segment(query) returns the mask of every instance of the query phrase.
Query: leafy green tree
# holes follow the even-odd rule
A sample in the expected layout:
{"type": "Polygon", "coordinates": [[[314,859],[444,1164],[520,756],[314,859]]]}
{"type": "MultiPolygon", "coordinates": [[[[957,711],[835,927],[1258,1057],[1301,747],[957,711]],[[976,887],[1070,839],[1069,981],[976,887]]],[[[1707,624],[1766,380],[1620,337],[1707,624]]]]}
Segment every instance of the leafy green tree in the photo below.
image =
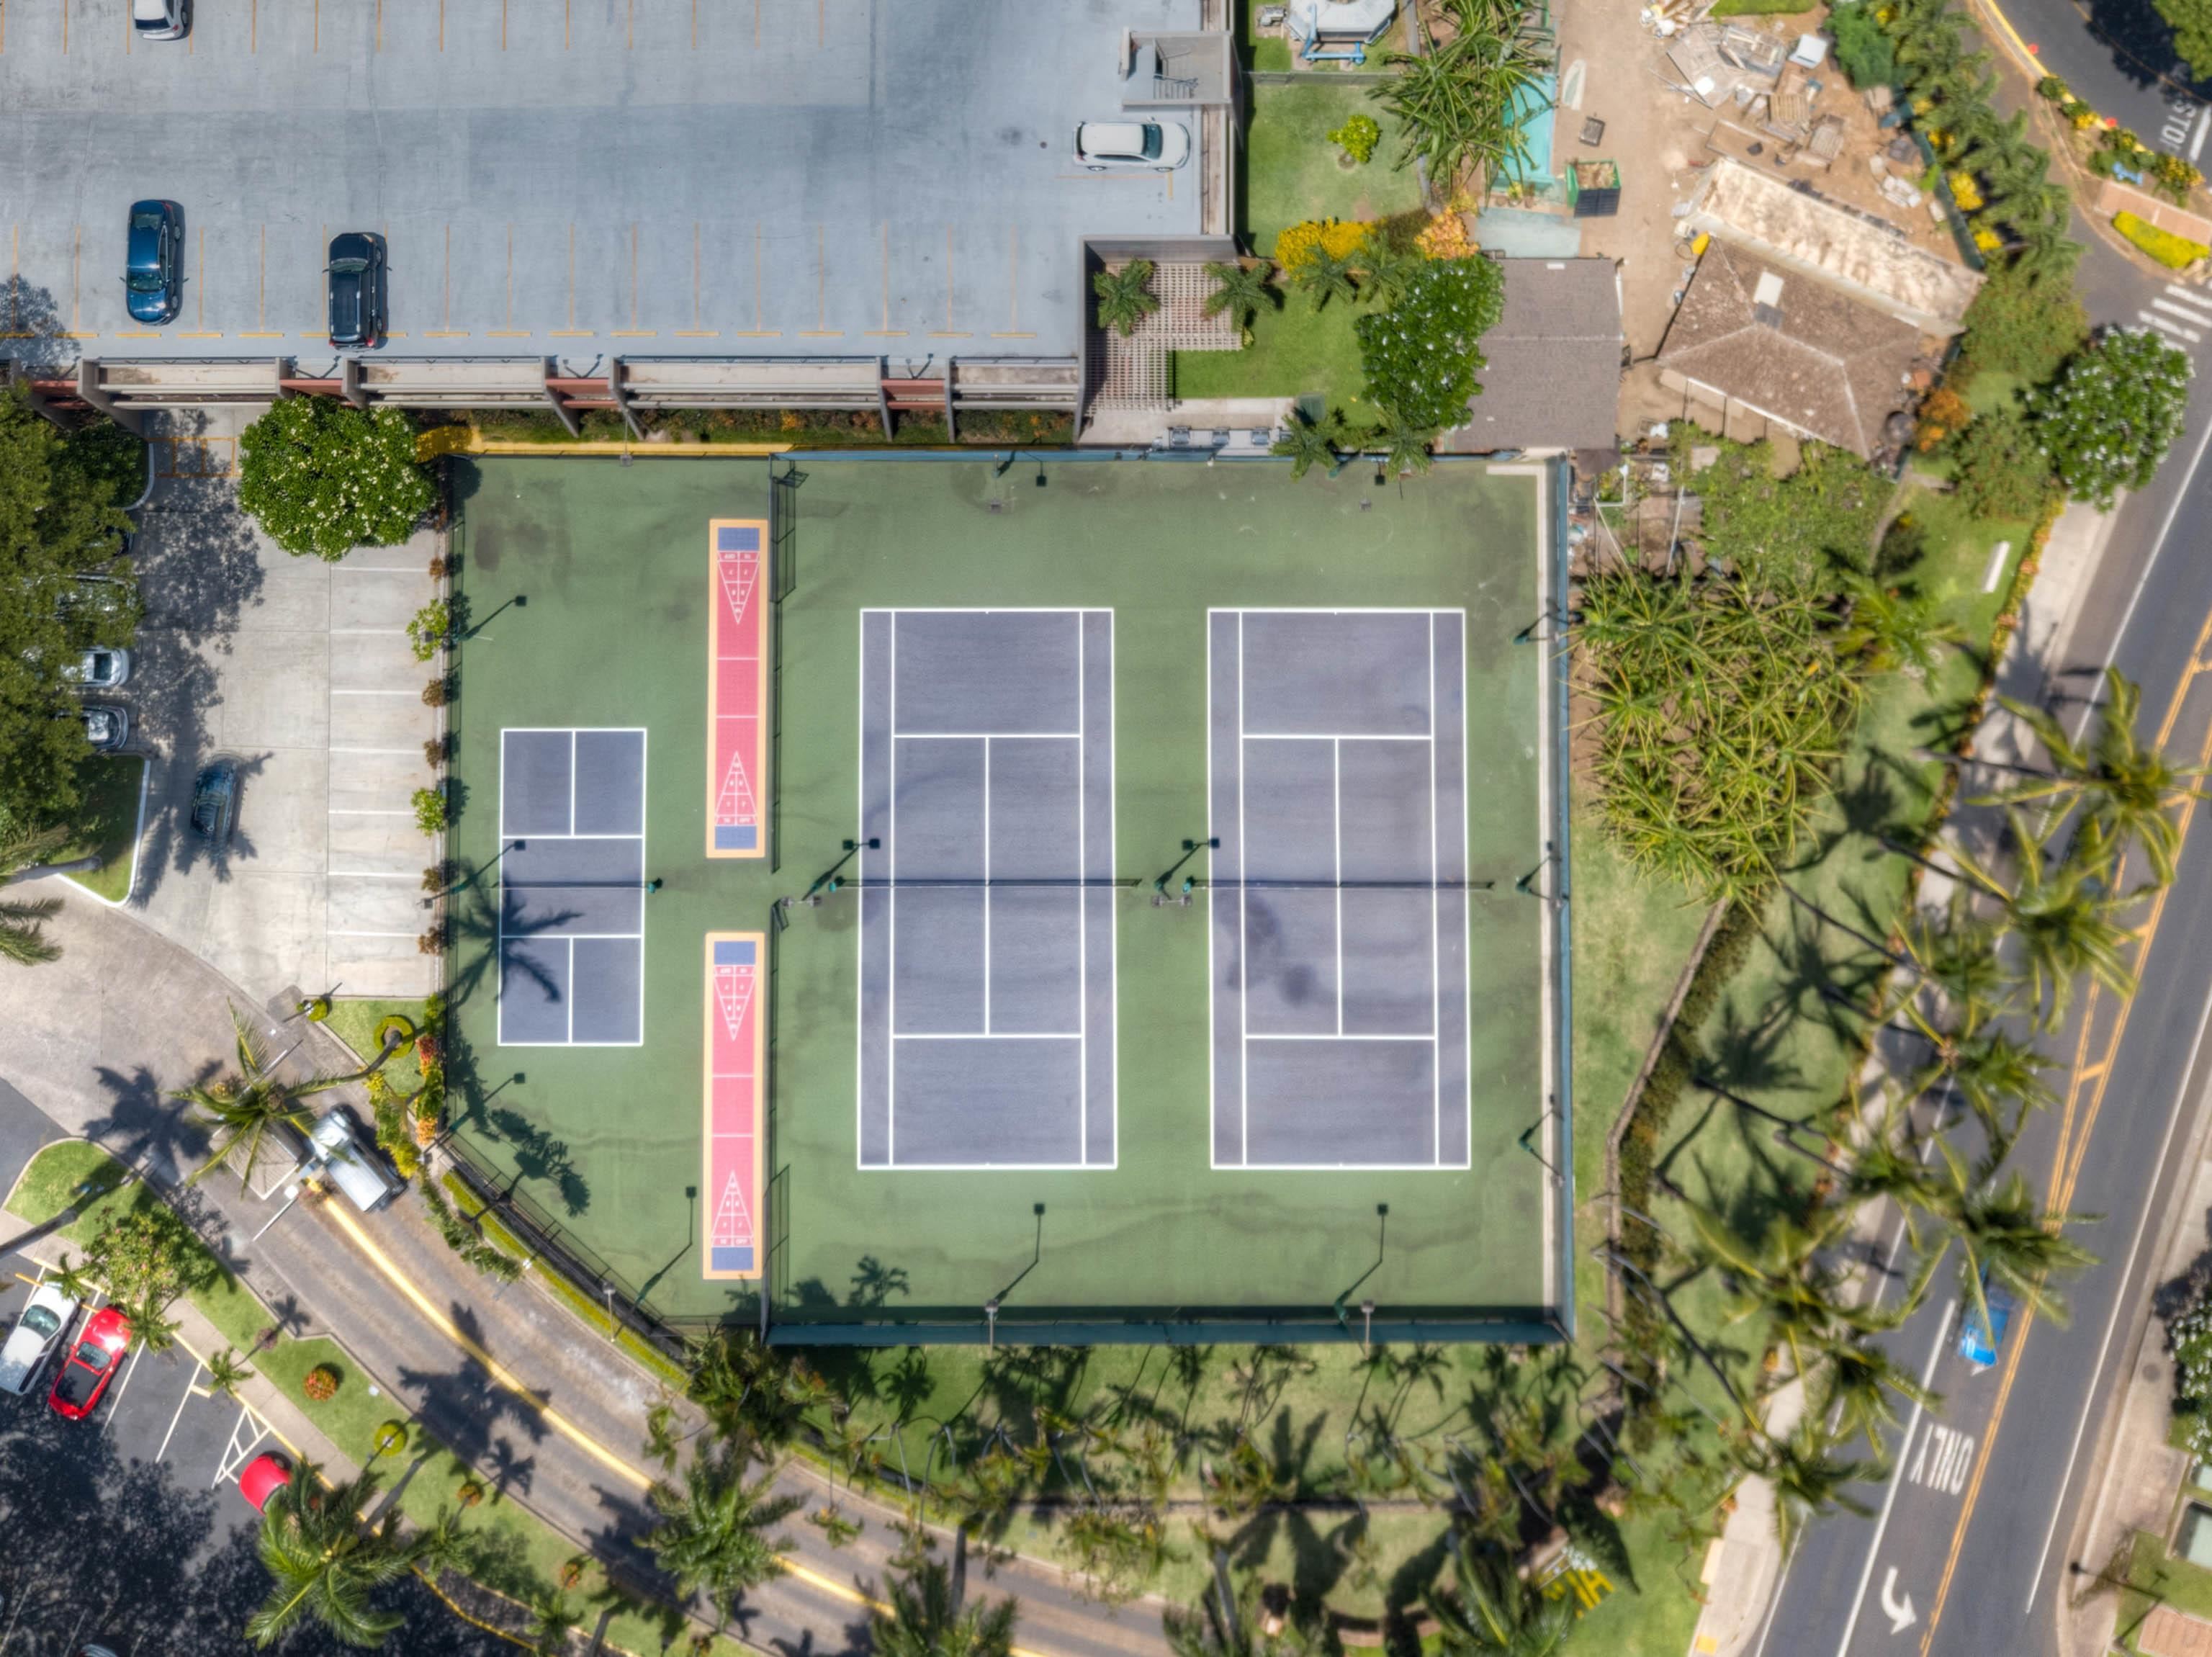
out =
{"type": "Polygon", "coordinates": [[[1876,18],[1876,6],[1848,3],[1836,6],[1829,15],[1828,26],[1834,40],[1837,65],[1856,88],[1893,84],[1896,72],[1894,52],[1889,36],[1876,18]]]}
{"type": "Polygon", "coordinates": [[[412,419],[398,409],[358,410],[334,398],[307,396],[281,399],[240,435],[240,503],[276,544],[289,552],[336,561],[360,545],[392,545],[405,540],[433,504],[434,490],[428,470],[416,459],[416,431],[412,419]]]}
{"type": "Polygon", "coordinates": [[[1486,258],[1429,261],[1407,280],[1403,295],[1387,309],[1361,316],[1355,322],[1368,398],[1413,425],[1438,431],[1464,424],[1469,417],[1468,399],[1480,389],[1476,378],[1485,362],[1477,343],[1503,312],[1503,275],[1497,263],[1486,258]]]}
{"type": "Polygon", "coordinates": [[[1010,1657],[1018,1616],[1018,1604],[1011,1598],[965,1605],[944,1563],[925,1558],[890,1581],[885,1589],[885,1605],[870,1610],[871,1643],[875,1657],[1010,1657]]]}
{"type": "Polygon", "coordinates": [[[2026,414],[2010,408],[1989,412],[1974,418],[1951,444],[1958,496],[1977,520],[2035,520],[2057,485],[2051,462],[2026,414]]]}
{"type": "Polygon", "coordinates": [[[62,906],[60,899],[50,898],[33,900],[0,899],[0,960],[26,966],[45,964],[60,958],[61,947],[44,936],[43,923],[58,913],[62,906]]]}
{"type": "Polygon", "coordinates": [[[769,1537],[768,1530],[802,1505],[798,1498],[771,1496],[772,1473],[747,1483],[748,1451],[741,1442],[726,1440],[701,1453],[685,1471],[682,1489],[665,1482],[654,1483],[647,1498],[661,1521],[645,1538],[659,1566],[687,1593],[703,1592],[724,1623],[736,1616],[743,1594],[784,1573],[781,1555],[793,1546],[788,1538],[769,1537]]]}
{"type": "MultiPolygon", "coordinates": [[[[1803,445],[1796,469],[1785,475],[1777,472],[1772,447],[1763,440],[1747,446],[1722,442],[1716,461],[1694,474],[1692,484],[1704,506],[1699,537],[1707,557],[1718,560],[1761,590],[1819,588],[1829,584],[1837,568],[1866,570],[1871,562],[1874,538],[1893,489],[1888,480],[1846,451],[1816,442],[1803,445]]],[[[1677,462],[1687,472],[1690,441],[1686,437],[1676,451],[1677,462]]]]}
{"type": "Polygon", "coordinates": [[[1510,1562],[1483,1544],[1472,1532],[1462,1529],[1455,1537],[1452,1558],[1453,1591],[1448,1594],[1432,1586],[1425,1601],[1437,1626],[1438,1647],[1450,1657],[1474,1657],[1474,1654],[1499,1654],[1501,1657],[1548,1657],[1565,1646],[1573,1625],[1573,1605],[1564,1594],[1554,1598],[1520,1575],[1510,1562]]]}
{"type": "Polygon", "coordinates": [[[1132,337],[1144,320],[1159,310],[1161,302],[1150,286],[1155,270],[1152,260],[1133,258],[1120,268],[1094,271],[1092,280],[1098,326],[1132,337]]]}
{"type": "Polygon", "coordinates": [[[76,697],[61,675],[88,645],[131,643],[137,610],[135,585],[120,546],[131,522],[119,509],[114,472],[104,461],[106,440],[87,433],[66,438],[15,391],[0,391],[0,822],[12,825],[9,837],[36,832],[65,820],[81,801],[80,765],[89,755],[76,697]],[[109,576],[112,602],[97,607],[81,602],[80,577],[109,576]]]}
{"type": "Polygon", "coordinates": [[[1249,332],[1255,316],[1262,309],[1279,308],[1283,302],[1280,289],[1273,283],[1271,271],[1264,265],[1250,265],[1234,260],[1206,263],[1202,269],[1214,285],[1204,302],[1204,314],[1210,316],[1228,313],[1241,332],[1249,332]]]}
{"type": "Polygon", "coordinates": [[[800,1429],[806,1412],[830,1400],[827,1385],[802,1359],[763,1343],[749,1330],[724,1328],[691,1343],[688,1396],[701,1405],[725,1436],[747,1439],[769,1449],[788,1444],[800,1429]]]}
{"type": "Polygon", "coordinates": [[[301,1625],[318,1624],[344,1644],[377,1648],[405,1618],[374,1605],[374,1591],[396,1581],[414,1564],[415,1550],[398,1535],[398,1515],[393,1508],[374,1526],[364,1526],[357,1517],[376,1496],[377,1480],[366,1471],[344,1483],[325,1489],[315,1464],[303,1459],[266,1503],[258,1541],[258,1556],[274,1580],[269,1596],[246,1624],[246,1635],[257,1646],[266,1648],[301,1625]]]}
{"type": "Polygon", "coordinates": [[[2051,385],[2031,394],[2028,405],[2036,436],[2070,497],[2109,509],[2119,488],[2140,489],[2148,484],[2182,425],[2193,366],[2188,355],[2147,328],[2106,328],[2087,347],[2070,358],[2051,385]]]}
{"type": "Polygon", "coordinates": [[[213,1129],[213,1143],[208,1158],[190,1178],[197,1183],[241,1148],[246,1151],[240,1181],[247,1186],[270,1135],[280,1126],[304,1134],[313,1126],[313,1117],[301,1100],[360,1078],[367,1070],[289,1081],[276,1071],[259,1036],[233,1006],[235,1070],[213,1082],[192,1084],[171,1094],[191,1109],[196,1119],[213,1129]]]}
{"type": "Polygon", "coordinates": [[[1316,464],[1333,469],[1339,461],[1337,445],[1342,436],[1340,420],[1333,414],[1316,421],[1300,411],[1297,411],[1284,429],[1284,436],[1271,447],[1273,454],[1291,458],[1293,479],[1301,478],[1316,464]]]}
{"type": "Polygon", "coordinates": [[[1941,649],[1959,642],[1959,628],[1941,616],[1933,595],[1893,584],[1853,570],[1845,574],[1843,587],[1850,606],[1836,637],[1836,649],[1869,673],[1904,670],[1923,678],[1936,669],[1941,649]]]}
{"type": "Polygon", "coordinates": [[[2155,0],[2155,9],[2172,30],[2173,48],[2197,79],[2212,76],[2212,4],[2206,0],[2155,0]]]}

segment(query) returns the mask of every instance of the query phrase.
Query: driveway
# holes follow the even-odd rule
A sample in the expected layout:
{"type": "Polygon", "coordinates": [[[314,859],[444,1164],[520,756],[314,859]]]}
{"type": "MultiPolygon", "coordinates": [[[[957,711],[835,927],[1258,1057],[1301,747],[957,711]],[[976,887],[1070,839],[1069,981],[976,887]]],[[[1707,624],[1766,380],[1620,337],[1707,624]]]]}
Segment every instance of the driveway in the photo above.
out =
{"type": "Polygon", "coordinates": [[[155,489],[141,516],[137,554],[145,612],[134,679],[125,694],[137,704],[137,746],[152,755],[147,826],[131,905],[154,927],[264,999],[339,985],[347,995],[413,999],[435,989],[435,959],[421,953],[420,880],[433,845],[414,825],[410,795],[430,780],[423,745],[437,734],[437,715],[420,700],[429,671],[413,659],[404,624],[436,591],[427,572],[436,538],[426,529],[401,547],[360,549],[335,564],[289,556],[262,536],[235,503],[235,435],[247,411],[222,410],[188,428],[174,416],[157,429],[155,489]],[[235,831],[228,848],[214,853],[188,830],[189,805],[198,770],[217,753],[236,759],[241,781],[235,831]]]}

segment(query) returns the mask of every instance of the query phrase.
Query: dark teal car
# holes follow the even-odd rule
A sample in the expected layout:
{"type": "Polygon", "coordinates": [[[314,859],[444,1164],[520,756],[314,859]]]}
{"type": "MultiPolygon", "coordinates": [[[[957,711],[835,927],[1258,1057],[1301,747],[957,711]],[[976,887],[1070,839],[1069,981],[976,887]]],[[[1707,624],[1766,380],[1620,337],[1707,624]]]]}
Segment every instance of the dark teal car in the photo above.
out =
{"type": "Polygon", "coordinates": [[[135,320],[160,326],[173,321],[180,310],[182,295],[183,210],[175,202],[144,199],[134,204],[130,210],[127,235],[125,282],[129,314],[135,320]]]}

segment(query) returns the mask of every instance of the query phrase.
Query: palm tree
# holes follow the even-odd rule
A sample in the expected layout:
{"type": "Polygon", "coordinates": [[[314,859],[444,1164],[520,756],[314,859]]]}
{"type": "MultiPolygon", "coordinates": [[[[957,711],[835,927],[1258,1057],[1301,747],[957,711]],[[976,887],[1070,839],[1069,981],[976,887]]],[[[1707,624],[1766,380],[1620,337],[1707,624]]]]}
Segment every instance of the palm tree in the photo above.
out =
{"type": "Polygon", "coordinates": [[[1472,1532],[1462,1529],[1455,1538],[1452,1558],[1454,1592],[1447,1596],[1432,1585],[1426,1594],[1426,1607],[1437,1623],[1439,1645],[1447,1654],[1506,1654],[1512,1657],[1545,1657],[1564,1647],[1573,1624],[1573,1607],[1564,1595],[1554,1599],[1520,1575],[1509,1563],[1480,1544],[1472,1532]]]}
{"type": "Polygon", "coordinates": [[[2054,1104],[2058,1097],[2044,1075],[2051,1061],[2036,1048],[1997,1027],[1987,1027],[1941,1045],[1929,1066],[1913,1078],[1916,1091],[1924,1092],[1948,1081],[1981,1123],[1997,1157],[2003,1153],[1996,1147],[2009,1147],[2028,1112],[2054,1104]]]}
{"type": "Polygon", "coordinates": [[[1155,266],[1150,259],[1133,259],[1117,271],[1110,269],[1097,271],[1091,276],[1099,326],[1120,332],[1124,337],[1132,336],[1145,319],[1160,309],[1161,301],[1149,289],[1155,266]]]}
{"type": "Polygon", "coordinates": [[[1902,669],[1922,679],[1936,669],[1940,647],[1957,642],[1960,635],[1956,624],[1940,617],[1932,597],[1887,584],[1854,570],[1845,577],[1844,590],[1850,604],[1835,641],[1839,655],[1857,658],[1867,673],[1882,673],[1902,669]]]}
{"type": "Polygon", "coordinates": [[[1300,411],[1294,413],[1281,438],[1272,446],[1272,454],[1291,458],[1293,479],[1301,478],[1317,463],[1333,468],[1339,461],[1336,446],[1340,423],[1333,414],[1317,422],[1300,411]]]}
{"type": "Polygon", "coordinates": [[[1395,250],[1378,241],[1371,241],[1358,255],[1357,261],[1365,278],[1360,296],[1389,307],[1404,297],[1415,276],[1431,262],[1417,250],[1395,250]]]}
{"type": "Polygon", "coordinates": [[[871,1641],[876,1657],[1010,1657],[1018,1614],[1017,1603],[1011,1598],[968,1605],[943,1562],[925,1559],[886,1585],[886,1604],[870,1611],[871,1641]]]}
{"type": "Polygon", "coordinates": [[[1351,302],[1359,293],[1358,265],[1352,258],[1339,255],[1324,247],[1316,247],[1309,256],[1291,268],[1291,284],[1311,296],[1316,314],[1324,308],[1332,298],[1340,298],[1351,302]]]}
{"type": "Polygon", "coordinates": [[[1930,1408],[1941,1398],[1895,1364],[1886,1351],[1863,1337],[1855,1337],[1840,1342],[1828,1350],[1821,1368],[1816,1413],[1823,1419],[1832,1419],[1842,1437],[1863,1432],[1873,1453],[1881,1453],[1881,1430],[1898,1425],[1897,1398],[1930,1408]]]}
{"type": "Polygon", "coordinates": [[[688,1593],[704,1592],[723,1623],[734,1616],[743,1593],[784,1573],[781,1555],[793,1545],[787,1538],[769,1537],[767,1530],[803,1505],[797,1497],[769,1496],[772,1472],[748,1484],[745,1476],[749,1453],[741,1444],[726,1439],[696,1457],[685,1472],[684,1489],[657,1482],[647,1493],[649,1502],[662,1520],[645,1538],[659,1564],[688,1593]]]}
{"type": "Polygon", "coordinates": [[[1885,1471],[1880,1461],[1847,1460],[1835,1455],[1819,1414],[1808,1410],[1784,1440],[1765,1438],[1739,1446],[1735,1452],[1739,1466],[1768,1481],[1775,1489],[1777,1534],[1786,1552],[1802,1523],[1836,1507],[1862,1516],[1871,1516],[1871,1508],[1844,1493],[1844,1487],[1854,1481],[1881,1478],[1885,1471]]]}
{"type": "Polygon", "coordinates": [[[325,1489],[315,1464],[302,1459],[289,1481],[268,1498],[258,1540],[259,1556],[275,1581],[266,1599],[248,1622],[246,1632],[256,1645],[266,1648],[305,1623],[317,1623],[343,1643],[374,1648],[405,1621],[398,1613],[378,1610],[370,1600],[374,1592],[409,1571],[416,1551],[397,1537],[397,1512],[389,1512],[375,1526],[363,1526],[358,1517],[376,1495],[376,1479],[367,1471],[344,1484],[325,1489]]]}
{"type": "Polygon", "coordinates": [[[52,1273],[47,1281],[61,1293],[73,1300],[82,1301],[88,1300],[100,1292],[100,1286],[87,1270],[83,1263],[77,1262],[64,1251],[59,1267],[52,1273]]]}
{"type": "Polygon", "coordinates": [[[1394,476],[1427,472],[1434,462],[1429,446],[1437,434],[1433,429],[1407,420],[1394,409],[1382,409],[1383,422],[1374,436],[1382,448],[1382,467],[1394,476]]]}
{"type": "Polygon", "coordinates": [[[0,900],[0,959],[26,966],[48,963],[60,957],[61,947],[43,936],[43,923],[61,911],[61,899],[49,898],[37,900],[0,900]]]}
{"type": "Polygon", "coordinates": [[[2113,892],[2109,887],[2112,840],[2102,819],[2093,816],[2081,825],[2065,858],[2046,864],[2041,843],[2014,807],[2007,808],[2012,838],[2020,850],[2018,883],[2009,889],[1988,867],[1960,849],[1950,850],[1958,872],[2003,906],[2005,924],[2021,943],[2031,1005],[2046,1028],[2055,1028],[2069,1003],[2074,980],[2084,973],[2119,996],[2132,996],[2137,981],[2124,954],[2134,935],[2118,917],[2142,894],[2113,892]]]}
{"type": "Polygon", "coordinates": [[[2180,829],[2168,812],[2180,801],[2207,797],[2197,785],[2205,768],[2176,766],[2158,748],[2144,745],[2135,729],[2141,701],[2140,687],[2112,667],[2106,669],[2106,696],[2098,709],[2095,733],[2085,742],[2076,740],[2047,710],[2002,696],[1999,703],[2033,732],[2050,758],[2051,775],[2022,780],[1972,803],[2022,804],[2046,801],[2056,809],[2078,803],[2088,817],[2102,825],[2111,843],[2132,840],[2142,846],[2158,886],[2171,885],[2180,844],[2180,829]]]}
{"type": "Polygon", "coordinates": [[[0,877],[7,876],[42,861],[70,842],[74,831],[65,825],[28,832],[14,830],[6,818],[0,818],[0,877]]]}
{"type": "Polygon", "coordinates": [[[1968,1165],[1948,1144],[1938,1143],[1944,1174],[1937,1188],[1936,1215],[1960,1246],[1960,1288],[1986,1329],[1991,1327],[1984,1284],[1993,1281],[2006,1288],[2018,1305],[2063,1322],[2066,1303],[2050,1284],[2051,1274],[2097,1264],[2097,1257],[2065,1234],[2065,1228],[2091,1216],[2045,1212],[2023,1175],[2015,1172],[1999,1185],[1993,1164],[1968,1165]]]}
{"type": "Polygon", "coordinates": [[[300,1101],[356,1079],[363,1072],[313,1077],[297,1082],[285,1081],[277,1073],[261,1041],[234,1006],[231,1009],[235,1040],[236,1071],[210,1084],[198,1084],[177,1091],[171,1096],[191,1106],[198,1120],[214,1128],[214,1143],[207,1159],[190,1178],[196,1184],[242,1147],[246,1155],[240,1181],[248,1187],[268,1136],[280,1124],[303,1134],[312,1126],[312,1114],[300,1101]]]}
{"type": "Polygon", "coordinates": [[[1763,1319],[1772,1338],[1790,1351],[1792,1376],[1810,1377],[1819,1355],[1848,1333],[1872,1332],[1890,1325],[1899,1314],[1853,1305],[1845,1299],[1847,1275],[1826,1258],[1850,1226],[1851,1210],[1839,1206],[1820,1210],[1805,1225],[1786,1217],[1771,1221],[1761,1238],[1749,1239],[1717,1216],[1692,1205],[1689,1212],[1701,1263],[1716,1270],[1737,1301],[1734,1321],[1763,1319]]]}
{"type": "Polygon", "coordinates": [[[210,1392],[218,1395],[227,1394],[235,1398],[243,1382],[254,1378],[255,1372],[246,1366],[232,1348],[228,1346],[220,1353],[212,1355],[204,1361],[208,1374],[208,1386],[210,1392]]]}
{"type": "Polygon", "coordinates": [[[1202,268],[1214,285],[1204,303],[1204,314],[1210,316],[1228,313],[1241,332],[1249,333],[1254,318],[1262,308],[1279,308],[1283,295],[1273,282],[1270,268],[1264,265],[1249,265],[1234,260],[1206,263],[1202,268]]]}
{"type": "Polygon", "coordinates": [[[532,1616],[529,1649],[543,1657],[550,1657],[566,1649],[568,1635],[581,1626],[582,1617],[565,1592],[541,1584],[526,1603],[532,1616]]]}

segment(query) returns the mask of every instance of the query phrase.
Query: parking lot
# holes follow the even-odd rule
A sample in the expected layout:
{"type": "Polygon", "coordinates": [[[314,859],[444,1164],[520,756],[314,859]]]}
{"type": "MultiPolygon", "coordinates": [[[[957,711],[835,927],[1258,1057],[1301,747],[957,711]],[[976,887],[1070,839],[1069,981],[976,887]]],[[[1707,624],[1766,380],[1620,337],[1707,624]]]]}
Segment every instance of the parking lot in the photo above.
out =
{"type": "Polygon", "coordinates": [[[580,369],[602,355],[886,355],[897,365],[956,354],[1067,354],[1078,345],[1079,237],[1192,235],[1200,224],[1197,173],[1088,173],[1070,160],[1074,123],[1119,113],[1123,30],[1196,27],[1200,0],[1093,0],[1074,27],[1064,9],[1012,0],[200,0],[186,40],[134,40],[125,0],[4,0],[0,20],[0,251],[8,279],[0,331],[33,357],[296,355],[311,368],[325,335],[323,250],[337,230],[374,230],[387,239],[392,283],[389,350],[443,356],[552,356],[580,369]],[[161,328],[128,318],[121,278],[126,208],[141,197],[175,200],[184,213],[183,310],[161,328]]]}

